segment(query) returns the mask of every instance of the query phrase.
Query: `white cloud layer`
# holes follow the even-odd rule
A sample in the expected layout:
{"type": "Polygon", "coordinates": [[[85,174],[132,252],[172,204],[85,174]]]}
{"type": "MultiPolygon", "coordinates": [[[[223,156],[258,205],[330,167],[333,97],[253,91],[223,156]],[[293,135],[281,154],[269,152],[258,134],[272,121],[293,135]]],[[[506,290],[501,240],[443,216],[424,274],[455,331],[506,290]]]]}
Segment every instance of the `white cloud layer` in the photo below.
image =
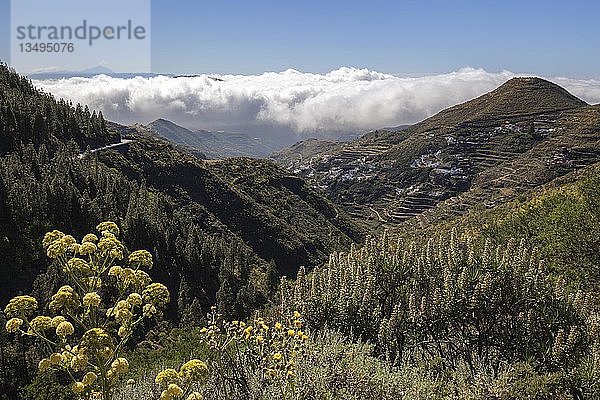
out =
{"type": "MultiPolygon", "coordinates": [[[[368,70],[344,67],[326,74],[302,73],[294,70],[250,76],[238,75],[211,76],[224,80],[220,82],[207,75],[195,77],[164,77],[122,79],[105,76],[56,80],[33,81],[37,86],[59,97],[89,105],[93,109],[102,110],[106,118],[126,124],[137,122],[146,123],[158,118],[166,118],[186,127],[247,132],[257,135],[261,132],[278,136],[285,141],[311,136],[334,137],[342,133],[363,131],[385,126],[392,126],[417,122],[447,107],[476,97],[495,88],[517,74],[511,72],[491,73],[481,69],[465,68],[453,73],[419,77],[400,77],[368,70]]],[[[589,103],[600,103],[600,81],[554,78],[552,80],[589,103]]]]}

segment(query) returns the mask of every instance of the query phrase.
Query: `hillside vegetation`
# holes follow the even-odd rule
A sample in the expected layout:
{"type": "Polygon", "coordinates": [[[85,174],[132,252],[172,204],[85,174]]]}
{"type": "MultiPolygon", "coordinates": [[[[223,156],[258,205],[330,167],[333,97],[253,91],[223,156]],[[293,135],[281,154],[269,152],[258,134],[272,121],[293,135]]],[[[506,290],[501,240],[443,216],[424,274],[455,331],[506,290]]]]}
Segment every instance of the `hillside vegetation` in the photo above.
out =
{"type": "Polygon", "coordinates": [[[524,240],[537,248],[549,271],[561,274],[572,284],[593,287],[600,283],[600,252],[600,241],[598,233],[600,229],[600,164],[595,164],[579,171],[568,174],[540,187],[521,195],[515,199],[491,209],[482,206],[474,208],[462,216],[431,224],[421,229],[409,224],[394,231],[409,240],[422,241],[424,237],[456,228],[474,235],[491,239],[496,243],[503,243],[511,239],[524,240]]]}
{"type": "Polygon", "coordinates": [[[23,145],[31,143],[37,146],[43,144],[52,150],[71,139],[84,149],[88,146],[98,147],[107,143],[120,141],[118,135],[107,130],[105,121],[101,112],[90,111],[88,107],[78,104],[74,106],[62,100],[57,101],[50,95],[42,92],[34,87],[28,79],[17,74],[5,65],[0,63],[0,155],[17,150],[23,145]]]}
{"type": "MultiPolygon", "coordinates": [[[[178,313],[171,314],[177,321],[190,305],[205,311],[219,298],[228,302],[231,315],[247,313],[256,304],[264,302],[281,274],[293,274],[299,266],[317,264],[327,259],[329,253],[361,240],[362,232],[344,214],[298,179],[267,161],[237,158],[221,163],[204,162],[177,150],[164,141],[143,135],[130,136],[131,144],[93,154],[83,153],[87,146],[100,146],[120,138],[118,132],[106,130],[101,116],[53,99],[33,88],[28,81],[2,65],[1,110],[12,110],[22,117],[37,118],[31,107],[58,111],[43,116],[44,125],[54,127],[46,132],[33,129],[36,135],[28,136],[28,127],[8,131],[0,160],[0,266],[1,302],[20,292],[28,292],[37,277],[36,290],[46,291],[49,285],[58,284],[52,275],[37,276],[46,269],[46,259],[38,238],[51,227],[81,235],[101,220],[114,220],[122,226],[126,245],[149,248],[158,261],[154,276],[164,278],[177,300],[179,292],[185,298],[178,313]],[[73,132],[53,119],[65,123],[72,117],[82,119],[73,132]],[[81,126],[94,127],[97,121],[103,129],[88,131],[81,126]],[[246,298],[237,302],[236,295],[246,298]]],[[[170,304],[175,312],[176,301],[170,304]]]]}
{"type": "Polygon", "coordinates": [[[104,122],[102,115],[55,100],[1,65],[0,110],[22,122],[2,125],[0,168],[0,322],[6,329],[0,333],[0,399],[62,400],[341,399],[374,399],[572,400],[600,398],[600,281],[599,258],[600,162],[600,107],[587,105],[550,82],[532,78],[512,80],[491,93],[449,109],[421,123],[399,131],[375,131],[349,144],[305,143],[277,154],[278,162],[297,156],[289,165],[299,176],[265,159],[235,158],[205,160],[200,153],[177,147],[138,128],[104,122]]]}

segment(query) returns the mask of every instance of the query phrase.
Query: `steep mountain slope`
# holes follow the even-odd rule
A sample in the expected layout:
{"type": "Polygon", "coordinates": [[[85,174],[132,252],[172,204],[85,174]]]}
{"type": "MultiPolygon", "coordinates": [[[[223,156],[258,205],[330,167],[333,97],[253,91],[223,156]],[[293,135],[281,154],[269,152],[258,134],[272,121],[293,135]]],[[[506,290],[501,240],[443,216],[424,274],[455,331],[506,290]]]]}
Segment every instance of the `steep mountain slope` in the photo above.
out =
{"type": "MultiPolygon", "coordinates": [[[[352,140],[363,135],[359,135],[347,140],[340,139],[333,141],[313,138],[300,141],[290,146],[269,154],[269,158],[273,160],[278,164],[293,171],[295,173],[299,173],[303,170],[308,168],[310,171],[310,166],[314,160],[318,160],[319,156],[330,154],[340,149],[352,140]]],[[[383,128],[379,131],[387,131],[396,133],[408,128],[411,125],[401,125],[396,127],[383,128]]],[[[370,135],[369,131],[366,135],[370,135]]]]}
{"type": "MultiPolygon", "coordinates": [[[[83,152],[87,140],[77,137],[69,144],[48,133],[28,145],[20,137],[21,131],[11,131],[15,147],[0,157],[0,304],[18,292],[29,292],[36,277],[35,289],[42,298],[56,282],[52,267],[45,275],[37,276],[49,266],[39,240],[47,230],[56,229],[81,235],[102,220],[113,220],[121,226],[125,243],[130,249],[143,248],[151,250],[155,258],[154,278],[167,283],[173,295],[170,305],[173,318],[188,316],[190,307],[199,315],[217,301],[227,314],[242,315],[269,297],[280,274],[294,275],[300,265],[313,265],[325,261],[331,251],[345,248],[362,237],[362,232],[343,213],[297,178],[268,161],[236,158],[224,161],[204,161],[180,151],[164,140],[140,133],[136,129],[110,124],[109,137],[119,137],[119,133],[126,134],[129,142],[121,146],[91,153],[83,152]]],[[[39,95],[49,102],[50,97],[34,91],[29,96],[34,100],[39,95]]],[[[9,79],[17,79],[16,74],[8,71],[9,79]]],[[[3,89],[0,100],[7,95],[3,89]]],[[[108,142],[98,140],[98,146],[108,142]]]]}
{"type": "Polygon", "coordinates": [[[407,242],[423,243],[443,232],[450,232],[454,229],[480,239],[490,239],[495,243],[505,243],[512,240],[518,242],[523,239],[530,245],[535,246],[550,272],[561,275],[579,287],[592,288],[597,291],[600,286],[600,235],[600,166],[600,162],[570,172],[492,208],[488,208],[483,205],[473,207],[464,214],[439,220],[431,220],[425,226],[419,227],[414,224],[408,223],[397,226],[394,232],[407,242]]]}
{"type": "Polygon", "coordinates": [[[63,100],[57,101],[51,96],[33,87],[29,80],[19,75],[0,62],[0,155],[18,149],[23,145],[32,144],[37,146],[44,144],[51,151],[66,142],[72,140],[83,148],[87,146],[96,147],[119,141],[119,136],[107,129],[102,113],[90,112],[87,106],[78,105],[74,107],[63,100]]]}
{"type": "Polygon", "coordinates": [[[157,119],[144,128],[157,136],[177,144],[188,146],[205,154],[207,158],[214,159],[245,156],[252,157],[263,157],[271,153],[275,147],[261,139],[248,136],[240,133],[222,132],[214,132],[203,130],[190,130],[164,119],[157,119]]]}
{"type": "Polygon", "coordinates": [[[420,216],[410,223],[422,226],[432,219],[437,220],[462,213],[474,206],[482,204],[491,207],[570,171],[600,160],[600,107],[588,105],[553,83],[537,78],[515,78],[489,93],[478,98],[445,110],[426,120],[401,131],[376,131],[294,168],[315,185],[326,191],[332,200],[355,214],[379,223],[396,224],[420,216]]]}
{"type": "Polygon", "coordinates": [[[244,158],[232,158],[224,160],[202,161],[179,152],[166,142],[141,135],[134,135],[126,153],[104,152],[99,155],[99,160],[110,167],[116,168],[132,180],[144,180],[149,185],[176,198],[184,196],[187,200],[200,205],[252,247],[256,254],[266,261],[274,260],[283,273],[292,273],[300,266],[321,262],[329,253],[328,248],[337,246],[339,239],[347,245],[360,238],[360,232],[344,214],[339,214],[333,204],[315,193],[302,179],[289,175],[286,171],[269,161],[244,158]],[[301,219],[304,223],[296,224],[297,219],[301,219]]]}
{"type": "MultiPolygon", "coordinates": [[[[329,153],[340,147],[344,144],[343,142],[331,141],[316,139],[309,139],[300,141],[289,147],[284,148],[269,155],[269,158],[273,160],[278,164],[293,170],[295,165],[301,167],[310,164],[310,160],[324,154],[329,153]]],[[[297,173],[301,171],[293,171],[297,173]]]]}

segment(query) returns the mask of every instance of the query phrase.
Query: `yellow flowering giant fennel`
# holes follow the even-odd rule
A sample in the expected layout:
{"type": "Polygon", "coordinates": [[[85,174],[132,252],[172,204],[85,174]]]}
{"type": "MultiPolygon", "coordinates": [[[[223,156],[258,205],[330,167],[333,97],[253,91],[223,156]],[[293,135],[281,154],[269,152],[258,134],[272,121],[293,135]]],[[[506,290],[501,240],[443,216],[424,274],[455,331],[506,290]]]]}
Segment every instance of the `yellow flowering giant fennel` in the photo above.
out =
{"type": "MultiPolygon", "coordinates": [[[[135,327],[141,324],[144,319],[154,317],[169,301],[169,293],[166,287],[159,283],[152,283],[149,274],[142,269],[150,269],[153,264],[151,254],[144,250],[133,251],[125,260],[126,248],[118,238],[120,231],[115,223],[108,221],[97,225],[98,234],[88,233],[79,244],[74,237],[56,230],[47,233],[42,241],[46,254],[60,266],[67,284],[63,286],[53,295],[47,309],[56,315],[34,315],[41,308],[36,299],[30,296],[18,296],[12,299],[5,308],[7,318],[6,331],[35,337],[52,349],[51,353],[37,364],[41,372],[50,369],[65,370],[72,379],[71,390],[80,398],[112,399],[114,389],[129,368],[128,360],[121,356],[123,345],[130,339],[135,327]],[[117,262],[127,264],[123,266],[116,265],[117,262]]],[[[171,399],[184,394],[179,384],[186,384],[192,381],[205,381],[208,371],[205,363],[194,359],[175,372],[179,381],[165,378],[166,390],[171,399]]],[[[191,399],[201,399],[200,393],[195,392],[189,395],[191,399]]]]}

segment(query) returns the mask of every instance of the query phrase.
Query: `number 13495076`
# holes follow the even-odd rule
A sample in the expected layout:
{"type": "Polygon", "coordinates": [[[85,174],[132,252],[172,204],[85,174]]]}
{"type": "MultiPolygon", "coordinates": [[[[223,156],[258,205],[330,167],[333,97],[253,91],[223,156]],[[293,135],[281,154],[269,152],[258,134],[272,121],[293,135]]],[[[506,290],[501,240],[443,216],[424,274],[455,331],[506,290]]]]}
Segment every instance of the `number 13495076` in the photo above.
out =
{"type": "Polygon", "coordinates": [[[35,53],[39,52],[58,53],[62,53],[67,52],[71,53],[74,52],[75,48],[73,43],[66,42],[60,43],[33,43],[28,42],[24,43],[19,43],[18,47],[21,53],[35,53]]]}

